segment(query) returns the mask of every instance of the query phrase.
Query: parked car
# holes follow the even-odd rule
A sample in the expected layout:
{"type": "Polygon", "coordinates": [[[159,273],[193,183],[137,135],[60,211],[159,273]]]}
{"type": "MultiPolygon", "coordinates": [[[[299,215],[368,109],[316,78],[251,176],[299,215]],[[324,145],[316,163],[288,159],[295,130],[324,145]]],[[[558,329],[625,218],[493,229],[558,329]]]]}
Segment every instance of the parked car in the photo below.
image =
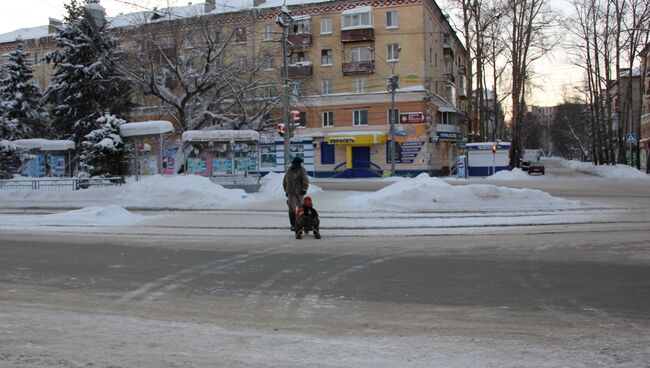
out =
{"type": "Polygon", "coordinates": [[[528,174],[530,175],[535,174],[539,174],[544,175],[545,173],[545,169],[544,165],[540,162],[531,162],[528,168],[528,174]]]}
{"type": "Polygon", "coordinates": [[[528,171],[530,164],[531,166],[531,161],[521,161],[521,169],[524,171],[528,171]]]}

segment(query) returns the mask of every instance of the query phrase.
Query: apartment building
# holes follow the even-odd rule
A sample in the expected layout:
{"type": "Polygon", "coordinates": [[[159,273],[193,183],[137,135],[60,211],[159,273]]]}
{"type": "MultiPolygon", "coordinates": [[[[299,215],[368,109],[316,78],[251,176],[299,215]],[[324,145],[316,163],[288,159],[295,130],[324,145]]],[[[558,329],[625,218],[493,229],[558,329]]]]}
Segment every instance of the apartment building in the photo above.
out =
{"type": "MultiPolygon", "coordinates": [[[[310,170],[315,176],[366,176],[381,175],[389,169],[394,160],[397,175],[414,175],[421,172],[444,174],[454,165],[460,143],[466,138],[465,50],[449,23],[448,17],[434,0],[384,0],[380,1],[324,0],[286,0],[293,19],[289,37],[292,47],[288,76],[291,81],[291,110],[300,111],[304,126],[295,130],[293,141],[301,148],[293,150],[304,156],[310,170]],[[388,78],[394,74],[399,84],[393,95],[387,91],[388,78]],[[391,135],[390,124],[391,113],[395,119],[395,133],[391,135]],[[394,136],[395,158],[388,157],[394,136]]],[[[204,26],[235,31],[235,45],[228,56],[240,60],[242,64],[265,60],[259,75],[269,80],[268,95],[278,95],[280,91],[282,57],[280,39],[281,29],[275,22],[280,9],[277,2],[255,0],[252,7],[245,7],[238,2],[217,3],[213,0],[181,7],[120,15],[109,19],[109,23],[125,49],[139,47],[133,38],[141,33],[143,24],[155,27],[161,39],[177,24],[188,30],[200,23],[204,26]]],[[[262,171],[275,171],[282,167],[283,153],[280,136],[267,131],[262,171]]],[[[142,106],[134,112],[133,121],[165,118],[170,109],[157,99],[140,95],[134,97],[142,106]]],[[[11,50],[10,35],[0,35],[0,49],[11,50]]],[[[43,70],[42,88],[46,87],[51,71],[43,70]]],[[[45,39],[51,47],[51,29],[45,39]]],[[[272,111],[279,119],[280,109],[272,111]]]]}

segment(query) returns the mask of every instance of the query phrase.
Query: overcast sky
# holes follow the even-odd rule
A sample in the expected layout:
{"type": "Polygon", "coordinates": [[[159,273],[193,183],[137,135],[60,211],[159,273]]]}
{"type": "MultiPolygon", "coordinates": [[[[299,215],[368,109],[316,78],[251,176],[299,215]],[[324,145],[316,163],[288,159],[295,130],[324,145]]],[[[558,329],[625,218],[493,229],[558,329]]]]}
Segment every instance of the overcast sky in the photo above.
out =
{"type": "MultiPolygon", "coordinates": [[[[560,49],[536,64],[535,69],[539,76],[535,82],[538,87],[534,90],[531,104],[546,105],[554,105],[562,101],[562,91],[564,86],[573,87],[579,82],[583,75],[580,69],[570,64],[566,57],[565,51],[560,49]]],[[[49,17],[61,19],[64,13],[63,5],[67,0],[22,0],[18,1],[0,0],[0,34],[10,32],[20,28],[31,27],[47,24],[49,17]]],[[[170,5],[186,5],[189,1],[167,0],[101,0],[101,4],[106,10],[108,16],[113,16],[122,12],[126,13],[156,7],[164,7],[170,5]],[[127,5],[128,3],[137,5],[127,5]]],[[[551,0],[554,7],[566,15],[570,12],[566,0],[551,0]]],[[[200,3],[204,0],[194,0],[194,3],[200,3]]],[[[222,0],[225,4],[228,0],[222,0]]]]}

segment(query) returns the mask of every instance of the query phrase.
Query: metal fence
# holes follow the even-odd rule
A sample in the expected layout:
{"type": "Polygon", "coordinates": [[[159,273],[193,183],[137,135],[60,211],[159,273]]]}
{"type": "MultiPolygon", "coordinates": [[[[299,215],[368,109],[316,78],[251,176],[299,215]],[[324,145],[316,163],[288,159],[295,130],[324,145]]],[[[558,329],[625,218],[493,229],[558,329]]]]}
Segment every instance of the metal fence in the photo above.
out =
{"type": "Polygon", "coordinates": [[[109,186],[120,185],[124,183],[123,177],[111,177],[109,178],[90,178],[86,179],[80,178],[45,178],[23,179],[0,180],[0,190],[29,190],[52,191],[60,192],[67,191],[72,191],[94,187],[105,187],[109,186]]]}

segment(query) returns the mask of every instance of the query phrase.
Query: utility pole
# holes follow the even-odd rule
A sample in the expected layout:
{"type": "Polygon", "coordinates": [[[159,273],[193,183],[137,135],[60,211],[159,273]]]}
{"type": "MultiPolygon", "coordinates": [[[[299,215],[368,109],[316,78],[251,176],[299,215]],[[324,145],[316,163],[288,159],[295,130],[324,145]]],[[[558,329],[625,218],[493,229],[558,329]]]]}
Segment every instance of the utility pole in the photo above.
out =
{"type": "Polygon", "coordinates": [[[380,57],[383,61],[390,65],[391,69],[391,75],[389,76],[387,89],[391,96],[391,102],[390,125],[389,133],[390,137],[391,143],[389,150],[391,167],[391,176],[395,176],[395,147],[396,149],[395,134],[396,115],[395,112],[395,97],[396,91],[399,87],[398,80],[398,76],[395,75],[395,66],[397,62],[401,48],[398,47],[396,53],[391,61],[384,60],[380,57]]]}
{"type": "MultiPolygon", "coordinates": [[[[288,36],[289,28],[292,22],[291,12],[286,6],[282,6],[280,14],[276,18],[276,22],[282,29],[282,40],[283,78],[283,122],[285,130],[284,137],[284,169],[286,172],[289,166],[290,154],[290,140],[294,130],[289,125],[289,90],[288,67],[287,57],[289,56],[287,52],[288,36]]],[[[291,52],[293,52],[293,47],[291,47],[291,52]]]]}

